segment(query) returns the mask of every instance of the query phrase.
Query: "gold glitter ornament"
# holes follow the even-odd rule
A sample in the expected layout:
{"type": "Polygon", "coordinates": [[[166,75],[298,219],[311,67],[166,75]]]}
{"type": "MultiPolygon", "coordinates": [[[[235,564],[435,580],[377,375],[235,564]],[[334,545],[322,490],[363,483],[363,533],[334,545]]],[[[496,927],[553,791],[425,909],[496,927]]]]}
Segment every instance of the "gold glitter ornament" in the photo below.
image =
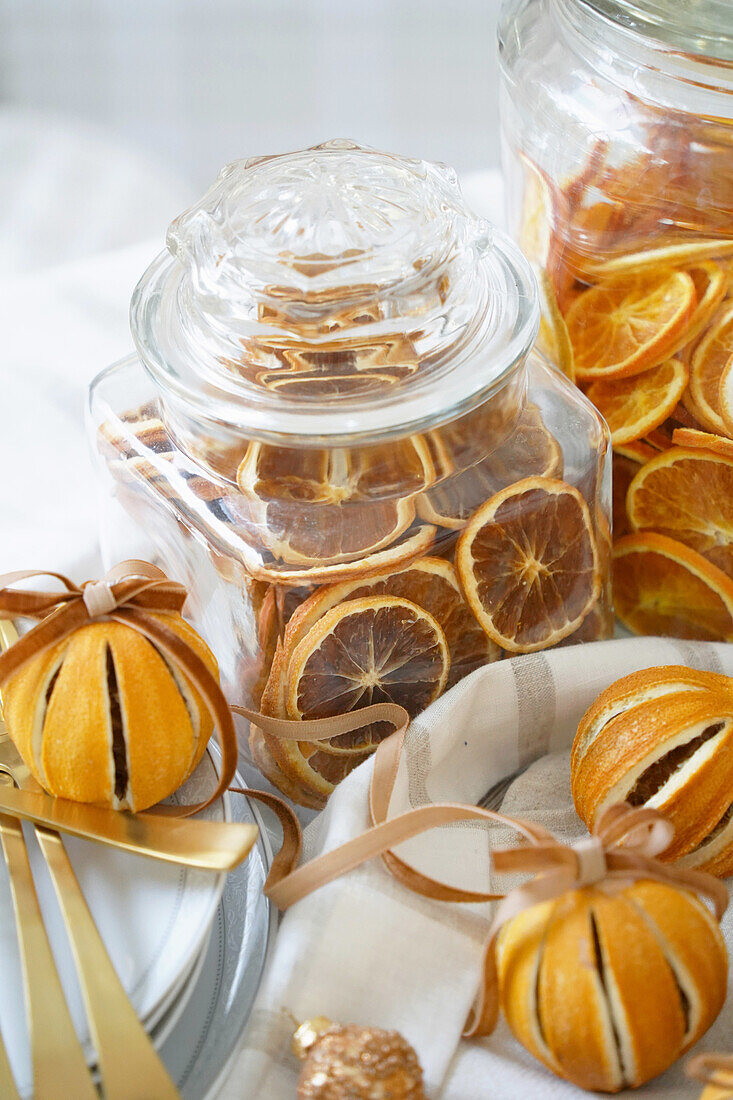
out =
{"type": "Polygon", "coordinates": [[[303,1023],[296,1032],[293,1041],[293,1050],[304,1062],[298,1085],[298,1100],[426,1100],[421,1067],[414,1049],[398,1032],[354,1025],[338,1025],[323,1017],[316,1017],[303,1023]]]}

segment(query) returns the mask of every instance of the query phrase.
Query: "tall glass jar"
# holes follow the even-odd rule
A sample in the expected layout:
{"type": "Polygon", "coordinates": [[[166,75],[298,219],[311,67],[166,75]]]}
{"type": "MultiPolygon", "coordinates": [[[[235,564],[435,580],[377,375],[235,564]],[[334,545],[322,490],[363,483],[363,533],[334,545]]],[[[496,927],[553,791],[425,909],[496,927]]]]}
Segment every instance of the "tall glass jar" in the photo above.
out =
{"type": "Polygon", "coordinates": [[[733,17],[727,0],[671,4],[657,0],[508,0],[504,6],[499,35],[502,72],[502,131],[510,231],[536,269],[542,293],[543,316],[538,344],[603,413],[611,430],[614,453],[614,583],[616,612],[631,631],[733,641],[733,302],[730,291],[733,256],[733,17]]]}
{"type": "MultiPolygon", "coordinates": [[[[138,354],[104,371],[91,386],[90,431],[102,478],[102,539],[108,560],[131,554],[153,558],[191,591],[186,610],[218,656],[227,697],[281,719],[320,718],[391,699],[415,714],[471,671],[504,656],[608,635],[612,625],[608,583],[610,483],[607,431],[597,413],[569,383],[532,351],[539,318],[535,280],[516,246],[466,208],[452,170],[335,141],[312,150],[231,164],[203,199],[170,226],[167,248],[145,273],[132,298],[132,328],[138,354]]],[[[336,782],[367,757],[387,730],[375,725],[312,745],[274,739],[252,728],[250,752],[263,773],[292,798],[309,806],[321,806],[336,782]]]]}

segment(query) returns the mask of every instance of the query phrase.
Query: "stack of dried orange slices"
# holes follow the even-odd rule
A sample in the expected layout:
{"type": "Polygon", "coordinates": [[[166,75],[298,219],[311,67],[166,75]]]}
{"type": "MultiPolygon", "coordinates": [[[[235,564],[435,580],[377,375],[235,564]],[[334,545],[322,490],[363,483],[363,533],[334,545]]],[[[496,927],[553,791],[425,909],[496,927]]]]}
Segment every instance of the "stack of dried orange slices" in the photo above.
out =
{"type": "MultiPolygon", "coordinates": [[[[292,451],[260,443],[248,444],[238,465],[236,483],[184,469],[185,456],[173,445],[162,421],[147,408],[128,415],[126,427],[137,439],[133,448],[120,439],[108,439],[105,446],[117,457],[110,467],[128,491],[140,477],[165,496],[178,523],[197,524],[196,503],[205,505],[211,530],[222,529],[222,543],[211,560],[228,581],[243,585],[257,620],[261,663],[253,691],[255,704],[268,716],[298,720],[327,717],[381,701],[398,702],[415,716],[468,673],[502,657],[608,634],[608,613],[601,609],[601,568],[594,521],[581,491],[563,480],[563,456],[538,407],[529,401],[494,450],[486,453],[496,411],[474,413],[420,437],[357,450],[292,451]],[[237,560],[226,549],[231,534],[252,547],[252,561],[237,560]],[[181,466],[180,495],[173,500],[171,466],[181,466]],[[394,496],[384,496],[384,485],[398,488],[394,496]],[[150,442],[149,461],[139,459],[150,442]],[[162,462],[167,476],[155,476],[162,462]]],[[[391,728],[377,724],[315,743],[284,741],[252,728],[251,753],[262,772],[295,801],[320,808],[337,782],[368,756],[391,728]]]]}
{"type": "Polygon", "coordinates": [[[614,596],[617,615],[632,631],[692,638],[733,640],[733,299],[730,295],[733,243],[713,218],[702,224],[696,204],[699,179],[689,179],[690,192],[680,190],[686,175],[675,170],[675,161],[649,155],[620,168],[606,158],[606,147],[599,143],[582,174],[560,186],[524,156],[525,188],[519,238],[538,274],[544,306],[539,342],[544,353],[584,391],[609,423],[614,451],[614,596]]]}

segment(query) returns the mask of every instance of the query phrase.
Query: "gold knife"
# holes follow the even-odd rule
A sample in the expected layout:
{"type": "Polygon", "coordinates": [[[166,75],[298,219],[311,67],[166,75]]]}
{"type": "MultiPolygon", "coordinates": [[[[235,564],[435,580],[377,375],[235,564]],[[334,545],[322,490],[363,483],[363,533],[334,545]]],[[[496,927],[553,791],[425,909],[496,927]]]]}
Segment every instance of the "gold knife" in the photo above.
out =
{"type": "Polygon", "coordinates": [[[215,871],[228,871],[239,865],[249,854],[258,836],[257,825],[241,823],[221,823],[202,820],[173,818],[151,813],[132,814],[56,798],[42,792],[29,791],[0,785],[0,812],[85,839],[124,849],[135,854],[196,868],[215,871]]]}

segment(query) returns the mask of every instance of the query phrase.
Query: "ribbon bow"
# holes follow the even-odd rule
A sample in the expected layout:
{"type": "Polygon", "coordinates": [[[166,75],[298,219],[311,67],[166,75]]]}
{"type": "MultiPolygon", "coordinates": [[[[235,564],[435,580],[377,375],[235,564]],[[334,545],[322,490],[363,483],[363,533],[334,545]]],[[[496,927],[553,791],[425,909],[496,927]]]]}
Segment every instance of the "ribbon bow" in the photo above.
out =
{"type": "Polygon", "coordinates": [[[157,567],[142,561],[128,560],[110,570],[103,579],[77,586],[62,574],[42,571],[20,571],[0,576],[0,619],[23,617],[40,620],[36,625],[0,656],[0,688],[32,659],[71,635],[79,628],[92,621],[115,621],[129,627],[153,642],[195,686],[213,719],[222,751],[221,771],[216,789],[205,802],[191,806],[159,807],[159,811],[180,816],[196,813],[216,800],[228,787],[235,773],[237,760],[236,738],[232,716],[217,680],[200,656],[158,617],[181,612],[187,596],[185,587],[171,580],[157,567]],[[38,576],[50,576],[61,582],[64,590],[51,593],[10,588],[13,584],[38,576]]]}

